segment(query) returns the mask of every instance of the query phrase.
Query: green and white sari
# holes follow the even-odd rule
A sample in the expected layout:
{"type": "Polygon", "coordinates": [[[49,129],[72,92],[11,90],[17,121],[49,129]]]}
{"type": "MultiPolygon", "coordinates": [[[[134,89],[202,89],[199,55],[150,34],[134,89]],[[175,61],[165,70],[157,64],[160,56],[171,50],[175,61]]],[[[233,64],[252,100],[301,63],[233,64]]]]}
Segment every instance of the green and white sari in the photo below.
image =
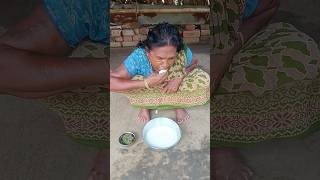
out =
{"type": "MultiPolygon", "coordinates": [[[[233,58],[231,70],[226,73],[211,102],[211,144],[215,146],[238,146],[260,142],[268,140],[301,136],[315,131],[320,128],[320,52],[319,47],[314,40],[288,23],[277,23],[269,25],[258,33],[248,41],[240,51],[233,58]]],[[[236,0],[214,0],[211,7],[214,33],[214,52],[222,54],[228,52],[233,45],[233,40],[231,34],[237,31],[240,20],[240,10],[241,2],[236,0]]]]}

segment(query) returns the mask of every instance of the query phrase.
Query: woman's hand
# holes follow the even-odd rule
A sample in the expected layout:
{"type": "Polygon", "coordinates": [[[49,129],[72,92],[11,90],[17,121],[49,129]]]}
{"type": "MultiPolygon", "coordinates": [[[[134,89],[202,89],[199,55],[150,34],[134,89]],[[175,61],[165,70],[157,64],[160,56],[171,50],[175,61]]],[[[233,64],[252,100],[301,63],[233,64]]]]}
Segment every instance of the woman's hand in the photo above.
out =
{"type": "Polygon", "coordinates": [[[198,60],[197,59],[193,59],[191,63],[188,67],[185,68],[186,73],[190,73],[192,71],[196,68],[198,67],[198,60]]]}
{"type": "Polygon", "coordinates": [[[158,85],[164,82],[166,79],[168,75],[168,73],[157,74],[159,73],[156,72],[154,72],[144,80],[148,81],[147,82],[149,86],[149,87],[153,87],[158,85]]]}
{"type": "Polygon", "coordinates": [[[171,80],[167,82],[167,84],[163,87],[162,92],[165,93],[173,93],[177,92],[182,82],[183,78],[177,78],[172,80],[171,80]]]}
{"type": "MultiPolygon", "coordinates": [[[[176,93],[178,90],[183,80],[183,77],[179,78],[178,78],[165,82],[168,84],[165,84],[162,90],[163,93],[176,93]]],[[[191,64],[187,67],[185,69],[186,73],[188,74],[196,68],[198,67],[198,60],[196,59],[192,59],[192,60],[191,64]]]]}

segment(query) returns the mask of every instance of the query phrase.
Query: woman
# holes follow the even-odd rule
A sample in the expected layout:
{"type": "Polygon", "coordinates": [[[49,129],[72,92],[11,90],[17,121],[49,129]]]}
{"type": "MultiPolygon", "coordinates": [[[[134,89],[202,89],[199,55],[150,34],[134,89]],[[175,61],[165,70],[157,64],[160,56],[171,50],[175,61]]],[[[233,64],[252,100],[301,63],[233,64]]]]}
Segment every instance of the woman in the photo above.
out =
{"type": "Polygon", "coordinates": [[[245,16],[246,4],[253,2],[249,0],[244,3],[236,0],[229,1],[215,0],[212,5],[214,36],[214,48],[213,61],[211,68],[215,97],[211,103],[211,143],[216,147],[213,151],[213,171],[215,179],[249,179],[253,173],[241,162],[238,151],[234,148],[243,145],[250,144],[278,138],[294,137],[313,131],[319,127],[319,117],[317,113],[320,109],[319,103],[320,73],[319,66],[320,52],[317,44],[308,36],[287,23],[267,24],[279,7],[279,1],[259,0],[252,14],[245,16]]]}
{"type": "Polygon", "coordinates": [[[149,32],[146,40],[139,43],[137,48],[110,74],[110,87],[112,91],[122,92],[128,97],[131,104],[141,108],[138,119],[142,122],[147,122],[150,118],[150,109],[175,109],[176,115],[176,120],[180,123],[188,119],[189,115],[184,108],[198,105],[202,105],[208,102],[209,98],[209,75],[203,71],[196,68],[197,64],[197,60],[193,58],[191,50],[184,44],[177,28],[171,24],[165,23],[160,23],[149,32]]]}

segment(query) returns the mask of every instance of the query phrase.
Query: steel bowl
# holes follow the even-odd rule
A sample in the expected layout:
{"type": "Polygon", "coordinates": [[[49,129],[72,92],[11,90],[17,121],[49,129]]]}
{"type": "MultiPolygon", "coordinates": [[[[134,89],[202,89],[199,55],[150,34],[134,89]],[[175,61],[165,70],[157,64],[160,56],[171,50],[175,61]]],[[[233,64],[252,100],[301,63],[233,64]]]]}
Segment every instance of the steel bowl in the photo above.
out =
{"type": "Polygon", "coordinates": [[[118,140],[119,144],[123,147],[127,147],[130,146],[135,143],[136,139],[136,137],[135,133],[128,131],[129,132],[125,132],[121,134],[118,140]]]}

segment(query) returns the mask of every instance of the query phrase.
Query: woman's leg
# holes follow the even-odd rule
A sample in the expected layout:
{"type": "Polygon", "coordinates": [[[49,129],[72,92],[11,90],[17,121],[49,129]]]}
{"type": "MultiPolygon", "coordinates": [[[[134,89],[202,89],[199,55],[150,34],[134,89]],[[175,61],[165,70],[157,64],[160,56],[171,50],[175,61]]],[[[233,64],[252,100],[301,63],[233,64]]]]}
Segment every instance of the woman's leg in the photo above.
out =
{"type": "Polygon", "coordinates": [[[145,123],[149,121],[150,119],[150,111],[149,109],[141,108],[138,116],[138,121],[142,123],[145,123]]]}
{"type": "Polygon", "coordinates": [[[178,123],[181,123],[189,119],[190,116],[189,116],[188,112],[184,109],[180,108],[182,109],[175,109],[176,115],[176,119],[178,123]]]}

